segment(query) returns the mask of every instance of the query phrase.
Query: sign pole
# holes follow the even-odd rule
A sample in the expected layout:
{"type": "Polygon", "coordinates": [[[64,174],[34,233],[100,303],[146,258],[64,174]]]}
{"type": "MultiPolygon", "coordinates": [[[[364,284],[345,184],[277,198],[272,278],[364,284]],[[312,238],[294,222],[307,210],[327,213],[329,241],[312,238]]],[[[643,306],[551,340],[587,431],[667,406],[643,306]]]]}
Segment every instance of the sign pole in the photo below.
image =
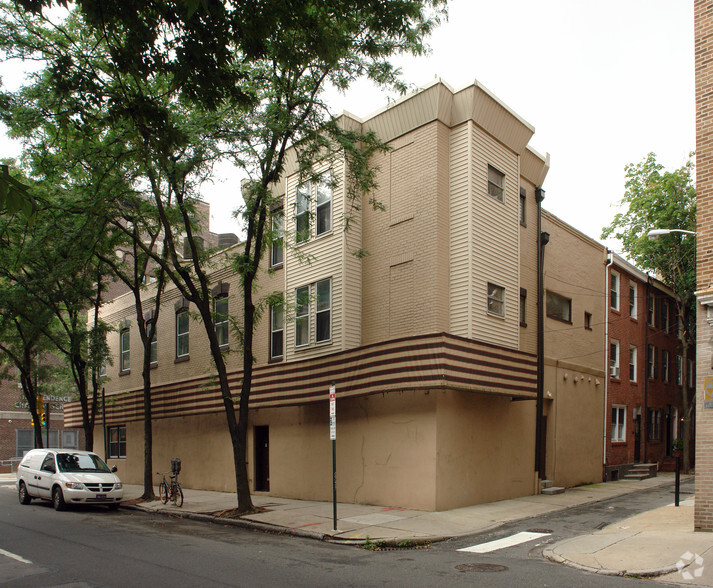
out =
{"type": "Polygon", "coordinates": [[[332,442],[333,494],[333,530],[337,532],[337,489],[336,466],[336,390],[335,383],[330,384],[329,397],[330,425],[330,438],[332,442]]]}

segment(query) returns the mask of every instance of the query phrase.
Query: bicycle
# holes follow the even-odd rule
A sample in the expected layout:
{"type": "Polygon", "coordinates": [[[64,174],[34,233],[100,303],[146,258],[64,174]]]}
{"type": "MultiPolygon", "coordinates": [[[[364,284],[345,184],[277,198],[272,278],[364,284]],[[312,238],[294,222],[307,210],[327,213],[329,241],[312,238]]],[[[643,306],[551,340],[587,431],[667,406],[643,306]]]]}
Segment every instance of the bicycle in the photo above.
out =
{"type": "Polygon", "coordinates": [[[169,477],[170,479],[170,483],[166,478],[166,473],[157,472],[157,474],[162,476],[162,480],[159,484],[159,496],[161,501],[165,504],[170,500],[178,507],[181,507],[183,503],[183,493],[179,483],[178,483],[177,478],[178,474],[170,473],[169,477]]]}

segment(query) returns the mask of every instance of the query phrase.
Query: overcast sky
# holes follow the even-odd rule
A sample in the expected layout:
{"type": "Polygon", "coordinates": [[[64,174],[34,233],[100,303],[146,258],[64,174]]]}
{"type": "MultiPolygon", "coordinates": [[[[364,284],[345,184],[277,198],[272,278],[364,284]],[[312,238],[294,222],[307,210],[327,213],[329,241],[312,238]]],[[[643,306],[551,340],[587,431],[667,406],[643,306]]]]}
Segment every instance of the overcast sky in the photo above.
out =
{"type": "MultiPolygon", "coordinates": [[[[610,222],[624,191],[624,165],[640,161],[651,151],[668,170],[682,165],[695,147],[693,0],[497,0],[449,0],[449,18],[431,37],[432,54],[423,57],[396,59],[407,83],[417,88],[438,76],[457,90],[476,79],[537,129],[530,145],[540,152],[551,154],[551,168],[543,186],[546,191],[544,207],[584,233],[600,241],[601,229],[610,222]]],[[[386,104],[389,96],[366,84],[358,84],[345,96],[335,96],[332,101],[335,111],[346,110],[362,118],[386,104]]],[[[238,232],[230,220],[230,210],[235,207],[233,181],[207,189],[206,196],[213,208],[211,230],[218,232],[238,232]]],[[[2,155],[13,155],[13,147],[3,142],[2,155]]],[[[4,82],[10,82],[5,71],[4,82]]]]}

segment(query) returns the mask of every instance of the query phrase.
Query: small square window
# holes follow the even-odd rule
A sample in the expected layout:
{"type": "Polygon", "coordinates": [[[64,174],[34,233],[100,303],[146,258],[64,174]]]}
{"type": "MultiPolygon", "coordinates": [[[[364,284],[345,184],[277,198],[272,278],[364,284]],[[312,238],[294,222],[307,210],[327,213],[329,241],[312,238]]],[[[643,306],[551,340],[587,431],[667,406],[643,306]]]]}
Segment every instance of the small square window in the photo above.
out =
{"type": "Polygon", "coordinates": [[[587,330],[592,330],[592,323],[591,325],[592,318],[592,314],[588,312],[585,311],[584,316],[584,328],[587,330]]]}

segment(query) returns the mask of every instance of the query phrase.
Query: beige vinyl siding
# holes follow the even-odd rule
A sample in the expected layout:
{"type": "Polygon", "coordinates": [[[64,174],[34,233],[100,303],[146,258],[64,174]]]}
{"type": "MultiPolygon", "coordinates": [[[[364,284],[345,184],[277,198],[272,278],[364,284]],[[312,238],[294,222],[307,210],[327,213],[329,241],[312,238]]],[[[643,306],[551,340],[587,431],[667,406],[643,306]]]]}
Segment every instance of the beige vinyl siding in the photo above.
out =
{"type": "Polygon", "coordinates": [[[450,322],[451,333],[512,348],[519,347],[519,178],[518,157],[473,123],[469,123],[454,130],[451,135],[451,290],[450,294],[451,306],[450,322]],[[492,283],[505,288],[505,318],[495,317],[487,313],[487,283],[492,283]],[[488,195],[487,177],[489,164],[505,175],[504,203],[488,195]]]}
{"type": "Polygon", "coordinates": [[[286,221],[286,237],[291,243],[285,249],[286,299],[288,303],[288,310],[285,317],[285,357],[287,361],[305,358],[341,350],[344,312],[344,258],[346,245],[343,228],[345,209],[345,194],[342,162],[331,161],[314,168],[318,172],[325,171],[331,168],[333,177],[337,182],[332,195],[332,230],[325,234],[315,237],[315,208],[314,197],[311,201],[310,238],[305,242],[295,245],[294,238],[296,228],[294,216],[296,193],[299,182],[298,174],[291,175],[287,180],[286,221]],[[331,277],[331,341],[315,344],[316,330],[314,290],[314,283],[331,277]],[[295,330],[294,315],[295,289],[309,285],[311,289],[309,324],[310,330],[309,345],[295,349],[295,330]],[[298,254],[305,256],[311,260],[299,259],[298,254]]]}
{"type": "MultiPolygon", "coordinates": [[[[346,350],[360,346],[362,342],[362,318],[361,314],[362,296],[362,258],[357,254],[362,248],[362,230],[363,222],[362,215],[363,207],[368,205],[367,200],[369,196],[364,196],[358,210],[348,210],[346,214],[350,217],[348,230],[344,230],[344,220],[335,218],[335,231],[341,234],[344,244],[342,251],[343,283],[344,284],[343,305],[341,310],[342,320],[341,348],[346,350]]],[[[342,186],[346,180],[346,166],[341,166],[342,186]]]]}
{"type": "Polygon", "coordinates": [[[470,141],[471,135],[470,131],[471,123],[466,123],[452,130],[450,137],[450,258],[450,332],[455,335],[469,338],[471,330],[472,300],[469,294],[471,287],[470,231],[472,212],[472,188],[470,180],[471,172],[470,141]]]}

